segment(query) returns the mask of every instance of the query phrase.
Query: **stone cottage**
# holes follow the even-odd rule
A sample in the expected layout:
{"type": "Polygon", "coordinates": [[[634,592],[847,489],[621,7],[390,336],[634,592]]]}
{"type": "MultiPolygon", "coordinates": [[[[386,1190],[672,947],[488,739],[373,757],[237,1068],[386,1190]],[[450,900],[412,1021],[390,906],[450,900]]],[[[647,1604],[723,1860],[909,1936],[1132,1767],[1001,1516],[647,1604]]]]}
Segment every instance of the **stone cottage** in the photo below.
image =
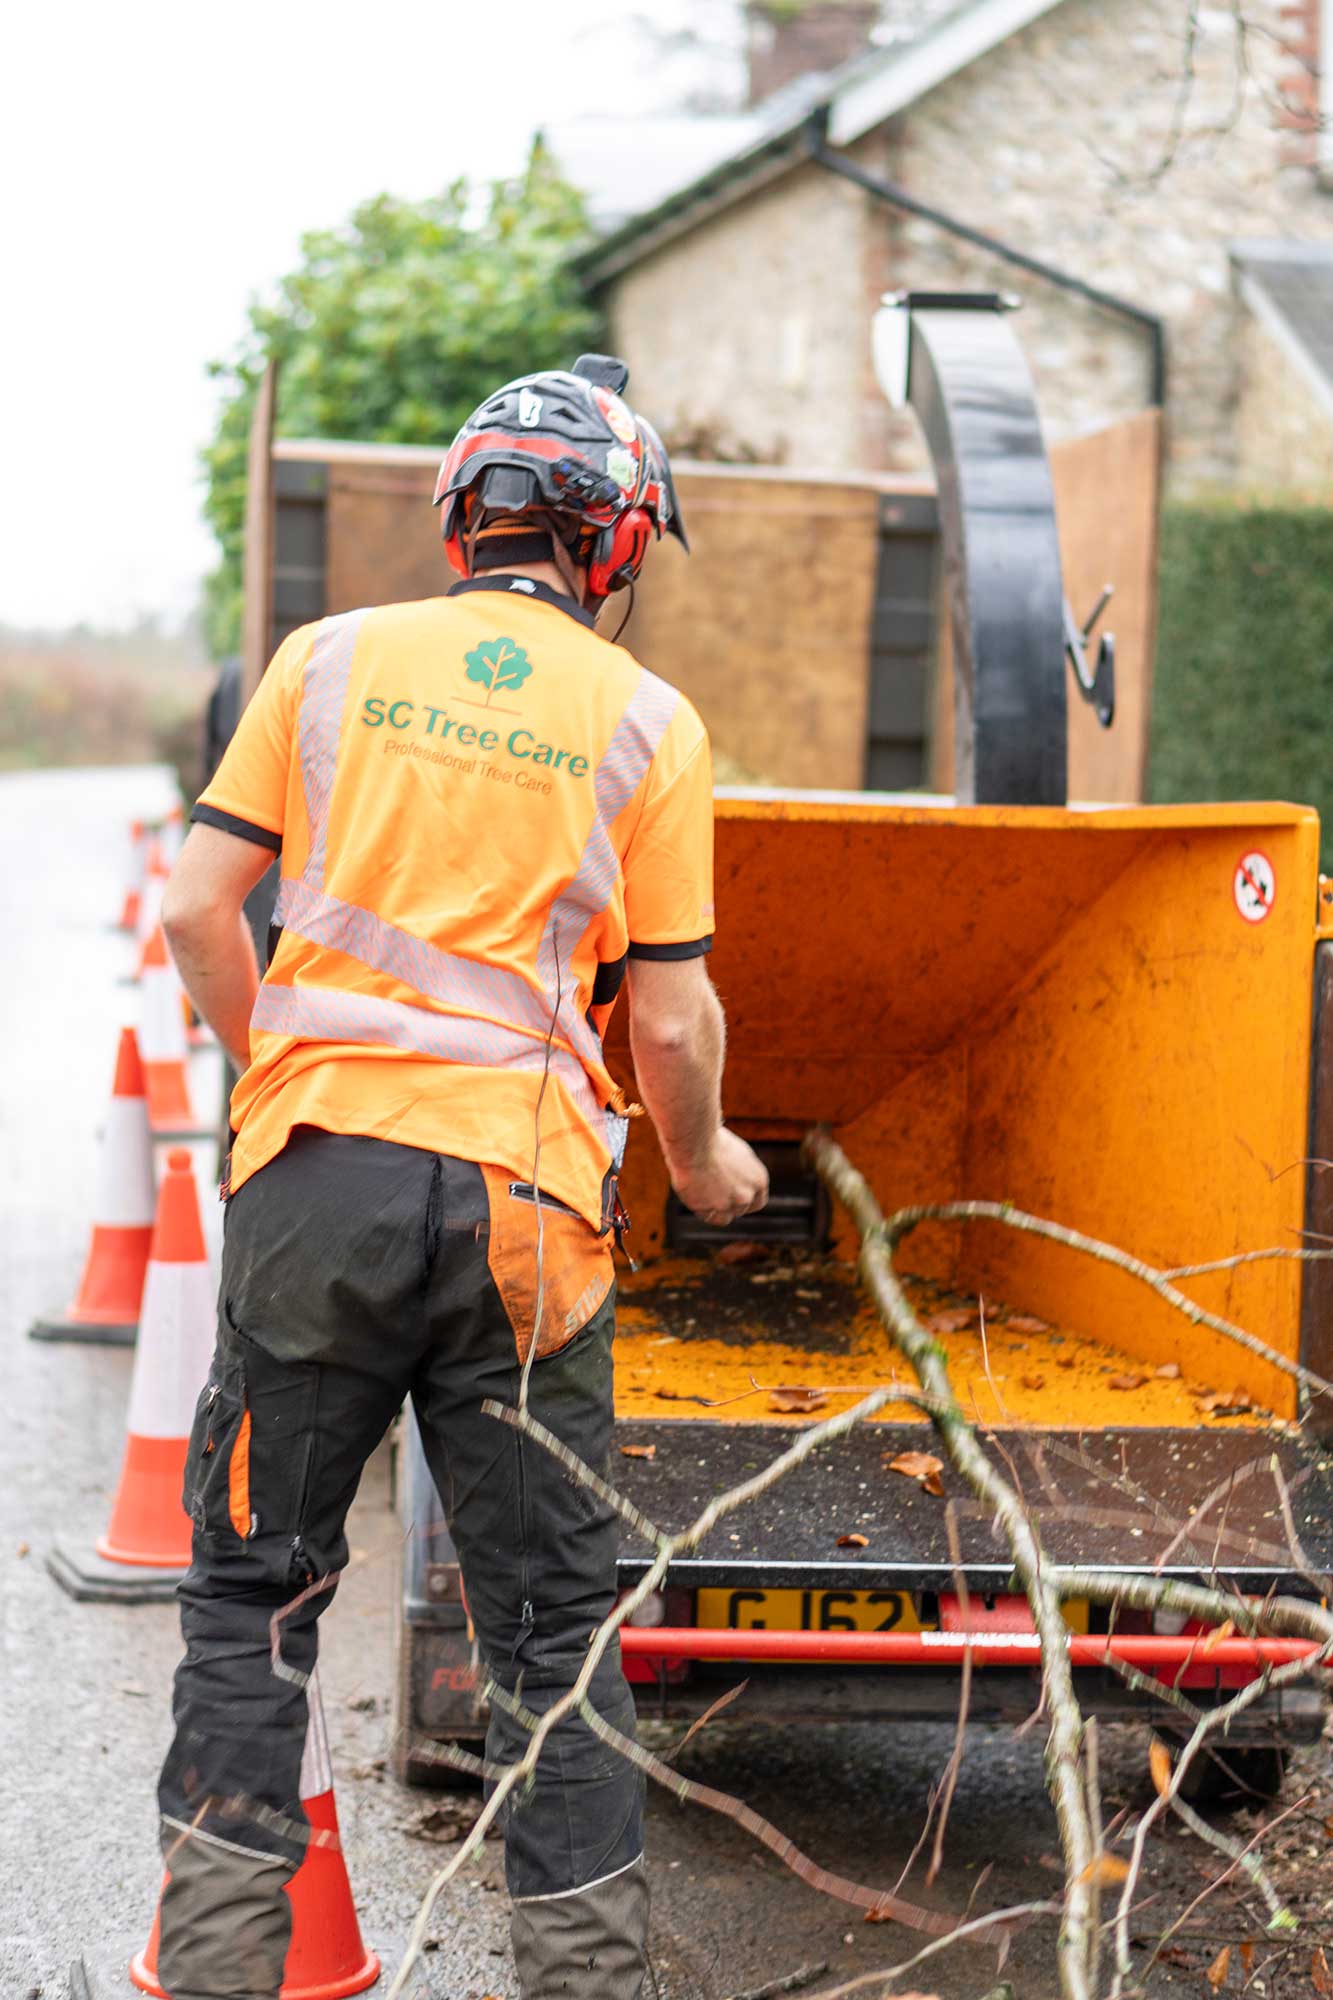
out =
{"type": "Polygon", "coordinates": [[[876,301],[890,288],[1013,290],[1025,302],[1019,327],[1050,438],[1058,441],[1146,407],[1165,389],[1168,479],[1175,488],[1326,489],[1333,476],[1333,0],[1243,0],[1240,7],[1155,0],[921,0],[908,12],[900,0],[752,0],[749,111],[719,128],[726,150],[705,170],[608,230],[581,259],[581,272],[605,304],[614,346],[631,359],[636,393],[680,449],[699,458],[755,460],[810,469],[910,470],[921,462],[911,423],[890,411],[871,371],[869,329],[876,301]],[[977,234],[1045,267],[1041,276],[975,241],[977,234]]]}

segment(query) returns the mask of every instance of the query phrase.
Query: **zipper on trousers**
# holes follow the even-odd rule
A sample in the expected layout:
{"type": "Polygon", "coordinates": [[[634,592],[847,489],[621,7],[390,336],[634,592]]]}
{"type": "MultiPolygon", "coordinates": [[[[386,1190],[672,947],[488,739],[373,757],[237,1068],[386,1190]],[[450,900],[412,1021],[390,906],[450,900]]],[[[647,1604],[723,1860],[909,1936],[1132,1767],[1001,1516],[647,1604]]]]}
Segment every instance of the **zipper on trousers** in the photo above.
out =
{"type": "Polygon", "coordinates": [[[535,1629],[535,1610],[530,1594],[529,1545],[530,1547],[528,1492],[524,1439],[519,1435],[515,1440],[517,1455],[517,1485],[520,1550],[520,1621],[511,1655],[511,1662],[517,1665],[520,1652],[535,1629]]]}

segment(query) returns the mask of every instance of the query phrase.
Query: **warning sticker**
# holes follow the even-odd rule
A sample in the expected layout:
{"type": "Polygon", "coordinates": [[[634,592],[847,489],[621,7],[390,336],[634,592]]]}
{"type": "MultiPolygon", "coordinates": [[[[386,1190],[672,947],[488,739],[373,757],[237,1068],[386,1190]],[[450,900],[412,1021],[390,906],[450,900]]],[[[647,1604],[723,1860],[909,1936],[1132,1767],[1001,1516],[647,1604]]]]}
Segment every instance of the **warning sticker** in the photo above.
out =
{"type": "Polygon", "coordinates": [[[1261,851],[1255,850],[1242,856],[1236,867],[1233,883],[1233,892],[1238,912],[1247,923],[1256,924],[1265,920],[1272,910],[1276,891],[1275,871],[1269,858],[1261,851]]]}

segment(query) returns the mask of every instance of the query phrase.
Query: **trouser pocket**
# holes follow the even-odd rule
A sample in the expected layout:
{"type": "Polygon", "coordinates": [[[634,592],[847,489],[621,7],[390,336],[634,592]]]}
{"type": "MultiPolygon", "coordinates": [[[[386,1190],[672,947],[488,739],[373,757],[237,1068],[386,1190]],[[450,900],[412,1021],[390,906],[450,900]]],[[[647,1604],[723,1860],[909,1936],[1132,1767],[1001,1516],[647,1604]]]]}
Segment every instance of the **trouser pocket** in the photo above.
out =
{"type": "Polygon", "coordinates": [[[198,1530],[217,1548],[249,1543],[276,1575],[304,1568],[301,1547],[315,1439],[319,1373],[315,1365],[278,1360],[236,1326],[224,1303],[219,1341],[207,1383],[199,1401],[186,1460],[184,1503],[198,1530]]]}
{"type": "Polygon", "coordinates": [[[514,1181],[504,1168],[482,1165],[489,1210],[487,1254],[490,1273],[512,1329],[519,1360],[525,1360],[535,1332],[538,1359],[558,1353],[592,1320],[610,1293],[614,1275],[612,1244],[579,1215],[543,1192],[539,1207],[531,1185],[514,1181]]]}

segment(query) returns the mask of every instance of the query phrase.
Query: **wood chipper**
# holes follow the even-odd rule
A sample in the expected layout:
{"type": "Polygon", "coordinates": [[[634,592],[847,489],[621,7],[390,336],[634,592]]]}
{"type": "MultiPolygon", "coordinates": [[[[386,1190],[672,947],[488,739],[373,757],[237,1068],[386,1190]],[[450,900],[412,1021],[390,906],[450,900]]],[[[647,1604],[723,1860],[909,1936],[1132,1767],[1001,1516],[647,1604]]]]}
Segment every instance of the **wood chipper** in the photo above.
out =
{"type": "MultiPolygon", "coordinates": [[[[855,1279],[856,1236],[801,1158],[804,1134],[828,1127],[888,1212],[965,1197],[1015,1204],[1175,1273],[1192,1299],[1318,1375],[1333,1376],[1333,1290],[1327,1265],[1236,1255],[1324,1240],[1333,1229],[1333,1105],[1333,888],[1320,882],[1317,815],[1285,803],[1100,809],[1065,804],[1066,666],[1107,723],[1114,709],[1113,652],[1103,640],[1095,663],[1063,592],[1049,475],[1029,377],[1000,298],[914,297],[889,305],[876,335],[881,367],[916,409],[936,462],[955,687],[956,799],[806,792],[718,792],[715,978],[729,1018],[726,1117],[765,1154],[773,1179],[768,1210],[726,1232],[704,1226],[674,1199],[647,1119],[634,1123],[623,1182],[637,1269],[621,1277],[613,1481],[655,1521],[674,1529],[778,1455],[799,1428],[908,1371],[855,1279]]],[[[1294,1376],[1177,1312],[1123,1269],[989,1220],[921,1226],[899,1254],[918,1311],[946,1349],[955,1388],[1019,1483],[1051,1560],[1316,1596],[1333,1561],[1329,1470],[1316,1444],[1333,1404],[1303,1410],[1294,1376]]],[[[690,1717],[744,1677],[744,1715],[785,1720],[954,1716],[964,1645],[973,1646],[972,1717],[1026,1717],[1036,1703],[1038,1644],[1003,1541],[948,1467],[929,1471],[930,1426],[904,1404],[826,1444],[682,1559],[621,1635],[626,1667],[646,1715],[690,1717]],[[944,1505],[952,1498],[961,1546],[951,1553],[944,1505]]],[[[455,1557],[410,1419],[399,1472],[405,1522],[395,1766],[408,1781],[450,1783],[431,1741],[477,1744],[481,1680],[455,1557]]],[[[1120,1609],[1114,1631],[1145,1670],[1207,1705],[1260,1672],[1249,1643],[1120,1609]]],[[[1255,1703],[1227,1739],[1226,1774],[1256,1791],[1275,1788],[1288,1746],[1322,1727],[1323,1696],[1308,1681],[1255,1703]]],[[[1089,1712],[1181,1721],[1107,1668],[1107,1607],[1073,1602],[1066,1612],[1079,1695],[1089,1712]]],[[[609,1042],[611,1067],[635,1095],[623,1018],[609,1042]]],[[[640,1579],[653,1552],[625,1534],[621,1579],[640,1579]]]]}

